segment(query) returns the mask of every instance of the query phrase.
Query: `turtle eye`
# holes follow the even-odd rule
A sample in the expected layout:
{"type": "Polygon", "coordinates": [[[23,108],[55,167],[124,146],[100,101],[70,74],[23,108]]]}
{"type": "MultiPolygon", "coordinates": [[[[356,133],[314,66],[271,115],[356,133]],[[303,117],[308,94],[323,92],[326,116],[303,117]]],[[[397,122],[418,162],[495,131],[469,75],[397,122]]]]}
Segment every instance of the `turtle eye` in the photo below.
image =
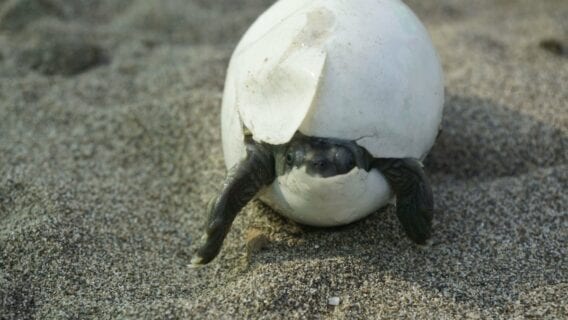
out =
{"type": "Polygon", "coordinates": [[[287,164],[291,166],[294,162],[294,156],[293,152],[288,152],[285,157],[286,161],[287,164]]]}

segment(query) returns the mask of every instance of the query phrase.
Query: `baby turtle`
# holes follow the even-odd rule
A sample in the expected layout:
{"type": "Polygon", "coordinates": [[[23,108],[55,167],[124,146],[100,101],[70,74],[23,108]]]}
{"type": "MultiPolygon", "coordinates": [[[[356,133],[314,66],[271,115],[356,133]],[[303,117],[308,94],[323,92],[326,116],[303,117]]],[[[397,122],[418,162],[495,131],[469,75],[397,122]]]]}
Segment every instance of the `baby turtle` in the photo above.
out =
{"type": "Polygon", "coordinates": [[[209,216],[203,243],[192,260],[193,265],[206,264],[216,257],[236,215],[250,200],[258,198],[282,214],[300,223],[317,226],[333,226],[347,224],[366,216],[384,206],[396,195],[396,214],[407,236],[418,244],[424,244],[430,236],[433,207],[432,192],[421,163],[435,141],[442,118],[444,89],[440,63],[427,32],[416,16],[400,0],[280,0],[259,17],[243,37],[232,56],[226,79],[222,110],[222,130],[223,148],[228,174],[221,193],[212,201],[208,209],[209,216]]]}

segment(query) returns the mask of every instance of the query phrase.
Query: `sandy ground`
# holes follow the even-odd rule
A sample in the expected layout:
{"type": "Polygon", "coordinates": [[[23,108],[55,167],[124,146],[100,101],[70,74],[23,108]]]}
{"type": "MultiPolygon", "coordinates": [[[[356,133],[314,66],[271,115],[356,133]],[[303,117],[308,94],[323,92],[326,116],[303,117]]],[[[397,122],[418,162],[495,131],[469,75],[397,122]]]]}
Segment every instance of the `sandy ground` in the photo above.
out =
{"type": "Polygon", "coordinates": [[[219,113],[225,70],[236,42],[257,15],[274,2],[268,0],[139,0],[0,0],[0,319],[171,318],[455,318],[568,318],[568,20],[568,0],[408,1],[429,29],[441,57],[446,76],[447,98],[443,132],[426,163],[436,200],[433,246],[421,250],[406,239],[390,207],[354,224],[336,229],[314,229],[295,225],[258,203],[253,203],[238,217],[219,257],[209,266],[195,271],[187,266],[203,228],[206,202],[216,193],[225,175],[220,140],[219,113]],[[339,297],[339,306],[328,306],[329,297],[339,297]],[[256,235],[247,248],[246,234],[256,235]]]}

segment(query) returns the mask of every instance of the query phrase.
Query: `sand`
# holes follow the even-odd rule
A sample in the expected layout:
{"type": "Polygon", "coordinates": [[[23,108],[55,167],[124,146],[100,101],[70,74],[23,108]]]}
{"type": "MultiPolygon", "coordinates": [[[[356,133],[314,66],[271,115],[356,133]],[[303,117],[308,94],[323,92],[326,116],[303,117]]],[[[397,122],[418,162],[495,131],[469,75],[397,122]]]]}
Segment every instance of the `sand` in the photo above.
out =
{"type": "Polygon", "coordinates": [[[568,317],[568,26],[568,2],[564,0],[407,1],[428,27],[443,62],[446,79],[446,107],[443,132],[425,164],[433,186],[436,205],[433,244],[427,249],[416,248],[403,234],[391,206],[347,227],[329,229],[306,228],[289,222],[261,204],[253,202],[238,216],[219,257],[207,267],[195,270],[188,267],[197,239],[201,236],[207,202],[219,189],[225,174],[221,150],[219,113],[225,72],[232,49],[254,18],[274,1],[265,0],[195,1],[175,0],[98,0],[0,0],[0,319],[218,318],[419,318],[539,318],[558,319],[568,317]]]}

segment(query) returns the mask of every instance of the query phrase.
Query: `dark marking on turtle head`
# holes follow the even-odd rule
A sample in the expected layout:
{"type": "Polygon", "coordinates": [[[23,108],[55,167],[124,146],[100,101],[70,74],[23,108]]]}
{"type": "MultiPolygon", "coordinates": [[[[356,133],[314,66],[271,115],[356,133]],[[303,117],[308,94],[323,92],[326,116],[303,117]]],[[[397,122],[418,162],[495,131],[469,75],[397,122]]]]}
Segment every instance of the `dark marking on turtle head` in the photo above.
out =
{"type": "Polygon", "coordinates": [[[305,167],[307,173],[311,175],[325,178],[345,174],[357,167],[363,168],[369,171],[369,157],[368,153],[354,142],[335,139],[309,137],[298,134],[287,144],[279,147],[275,153],[276,169],[277,175],[282,175],[288,172],[294,168],[301,168],[305,167]]]}

